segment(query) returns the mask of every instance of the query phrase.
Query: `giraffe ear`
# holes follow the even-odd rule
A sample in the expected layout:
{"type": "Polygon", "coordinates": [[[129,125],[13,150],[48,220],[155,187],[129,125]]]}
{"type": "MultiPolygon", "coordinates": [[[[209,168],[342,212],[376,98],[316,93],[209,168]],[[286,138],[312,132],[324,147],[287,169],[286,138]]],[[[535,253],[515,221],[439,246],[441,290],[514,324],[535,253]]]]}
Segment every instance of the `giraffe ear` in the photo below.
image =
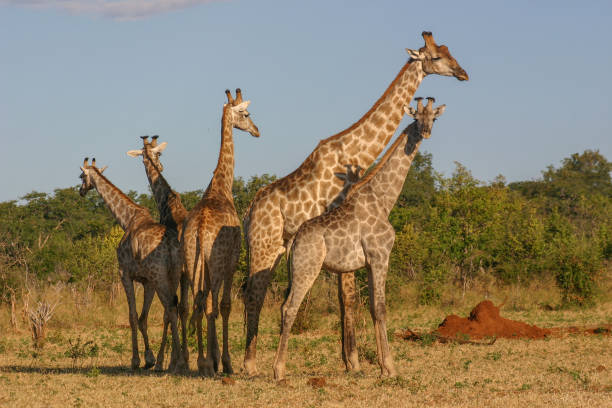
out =
{"type": "Polygon", "coordinates": [[[246,110],[250,103],[251,103],[250,100],[249,100],[242,102],[237,105],[233,106],[232,109],[234,109],[236,111],[242,111],[246,110]]]}
{"type": "Polygon", "coordinates": [[[86,169],[84,167],[80,166],[81,171],[84,173],[86,173],[86,169]]]}
{"type": "Polygon", "coordinates": [[[434,110],[434,114],[436,118],[440,116],[444,113],[446,106],[445,104],[439,106],[434,110]]]}
{"type": "Polygon", "coordinates": [[[347,174],[345,173],[341,173],[337,172],[333,174],[335,175],[335,176],[344,181],[346,181],[347,177],[347,174]]]}
{"type": "Polygon", "coordinates": [[[103,167],[99,170],[101,175],[107,168],[106,164],[104,167],[103,167]]]}
{"type": "MultiPolygon", "coordinates": [[[[166,148],[168,143],[167,142],[163,142],[152,149],[155,153],[162,152],[166,148]]],[[[128,153],[129,155],[129,152],[128,153]]]]}
{"type": "Polygon", "coordinates": [[[418,60],[424,60],[424,55],[418,50],[414,50],[406,48],[406,50],[409,55],[411,59],[418,60]]]}
{"type": "Polygon", "coordinates": [[[406,105],[404,107],[404,112],[409,116],[416,119],[416,113],[417,113],[415,109],[410,106],[406,105]]]}
{"type": "Polygon", "coordinates": [[[143,153],[142,149],[138,150],[131,150],[127,152],[127,155],[134,157],[141,156],[143,153]]]}

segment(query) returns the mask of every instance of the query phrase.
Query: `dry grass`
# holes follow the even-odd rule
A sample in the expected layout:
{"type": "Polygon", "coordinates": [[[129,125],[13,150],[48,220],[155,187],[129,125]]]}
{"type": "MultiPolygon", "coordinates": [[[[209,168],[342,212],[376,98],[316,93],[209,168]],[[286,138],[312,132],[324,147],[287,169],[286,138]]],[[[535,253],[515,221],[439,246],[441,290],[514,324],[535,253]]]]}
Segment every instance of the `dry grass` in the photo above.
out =
{"type": "MultiPolygon", "coordinates": [[[[111,306],[106,295],[93,297],[85,304],[64,300],[48,324],[46,344],[42,350],[33,348],[27,322],[21,321],[16,332],[10,326],[10,309],[4,306],[0,311],[0,406],[24,407],[41,406],[137,406],[226,407],[281,406],[285,407],[456,406],[501,406],[512,407],[535,406],[609,406],[612,399],[612,338],[608,336],[575,336],[535,341],[499,339],[493,346],[415,343],[393,338],[391,345],[400,377],[381,380],[375,356],[375,342],[369,316],[366,310],[362,310],[358,338],[362,364],[362,373],[345,374],[341,359],[337,312],[331,299],[312,305],[311,310],[324,315],[306,333],[291,335],[287,385],[278,385],[273,381],[271,369],[278,337],[279,304],[270,302],[263,309],[258,352],[259,377],[249,378],[240,373],[244,344],[241,301],[235,301],[230,329],[235,382],[200,378],[196,373],[195,350],[191,352],[191,373],[179,376],[142,370],[130,371],[130,335],[125,300],[121,297],[111,306]],[[318,387],[308,384],[312,377],[325,377],[325,385],[318,387]]],[[[534,300],[537,287],[530,297],[511,289],[491,293],[490,297],[497,303],[508,297],[501,315],[545,327],[612,323],[612,300],[606,299],[592,309],[547,310],[537,304],[554,303],[555,293],[540,294],[540,301],[534,300]]],[[[389,332],[409,328],[421,332],[431,331],[449,313],[464,315],[484,296],[477,292],[448,297],[440,307],[416,307],[412,290],[409,286],[389,302],[389,332]]],[[[162,314],[159,302],[155,300],[149,325],[152,344],[158,345],[161,337],[162,314]]],[[[320,286],[311,296],[335,296],[335,291],[320,286]]]]}

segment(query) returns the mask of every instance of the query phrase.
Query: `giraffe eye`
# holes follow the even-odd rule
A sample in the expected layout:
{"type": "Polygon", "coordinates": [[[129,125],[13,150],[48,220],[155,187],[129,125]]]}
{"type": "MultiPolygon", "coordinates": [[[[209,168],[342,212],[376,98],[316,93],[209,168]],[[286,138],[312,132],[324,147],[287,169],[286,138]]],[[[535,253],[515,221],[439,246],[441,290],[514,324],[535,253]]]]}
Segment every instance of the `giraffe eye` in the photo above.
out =
{"type": "Polygon", "coordinates": [[[441,57],[432,57],[431,60],[433,61],[437,61],[441,59],[441,57]]]}

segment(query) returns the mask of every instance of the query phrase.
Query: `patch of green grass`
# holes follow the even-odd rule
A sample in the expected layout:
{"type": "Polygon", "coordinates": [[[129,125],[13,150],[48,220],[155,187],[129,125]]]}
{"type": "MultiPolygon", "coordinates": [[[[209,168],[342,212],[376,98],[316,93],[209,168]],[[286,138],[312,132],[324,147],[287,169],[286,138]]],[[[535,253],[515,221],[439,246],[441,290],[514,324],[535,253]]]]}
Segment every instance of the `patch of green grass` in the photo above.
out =
{"type": "Polygon", "coordinates": [[[517,390],[520,391],[527,391],[531,389],[532,387],[532,385],[527,383],[525,383],[517,390]]]}
{"type": "Polygon", "coordinates": [[[417,392],[422,388],[420,379],[414,376],[410,379],[400,376],[396,376],[394,377],[390,377],[377,380],[374,385],[378,387],[394,387],[407,389],[413,394],[417,392]]]}
{"type": "Polygon", "coordinates": [[[98,377],[101,373],[100,369],[96,367],[93,367],[86,373],[87,377],[93,378],[98,377]]]}
{"type": "Polygon", "coordinates": [[[585,386],[589,383],[589,379],[586,375],[582,375],[579,371],[567,369],[567,368],[556,366],[551,366],[547,369],[549,373],[564,373],[570,375],[573,379],[581,384],[581,385],[585,386]]]}
{"type": "Polygon", "coordinates": [[[109,347],[114,352],[118,354],[122,354],[126,351],[126,347],[124,343],[116,343],[109,347]]]}
{"type": "Polygon", "coordinates": [[[464,382],[456,382],[454,383],[454,387],[459,389],[464,388],[469,386],[469,383],[466,381],[462,381],[464,382]]]}
{"type": "Polygon", "coordinates": [[[463,368],[466,372],[468,370],[470,365],[472,362],[472,360],[468,359],[467,359],[463,361],[463,368]]]}
{"type": "Polygon", "coordinates": [[[47,335],[46,339],[49,343],[57,345],[61,345],[65,343],[65,339],[61,332],[57,330],[53,331],[47,335]]]}
{"type": "Polygon", "coordinates": [[[68,341],[69,345],[68,349],[64,352],[64,356],[72,359],[72,366],[75,367],[80,363],[81,366],[85,358],[93,358],[99,356],[99,346],[94,342],[90,340],[84,342],[79,335],[76,339],[69,339],[68,341]]]}
{"type": "Polygon", "coordinates": [[[429,333],[428,333],[421,335],[420,344],[422,346],[429,346],[433,344],[437,339],[437,336],[433,334],[429,333]]]}
{"type": "Polygon", "coordinates": [[[495,361],[497,361],[501,359],[501,352],[497,351],[495,352],[490,352],[486,354],[485,359],[495,361]]]}
{"type": "Polygon", "coordinates": [[[367,348],[364,346],[358,346],[358,351],[360,358],[360,359],[368,361],[371,364],[377,364],[377,355],[375,350],[371,348],[367,348]]]}

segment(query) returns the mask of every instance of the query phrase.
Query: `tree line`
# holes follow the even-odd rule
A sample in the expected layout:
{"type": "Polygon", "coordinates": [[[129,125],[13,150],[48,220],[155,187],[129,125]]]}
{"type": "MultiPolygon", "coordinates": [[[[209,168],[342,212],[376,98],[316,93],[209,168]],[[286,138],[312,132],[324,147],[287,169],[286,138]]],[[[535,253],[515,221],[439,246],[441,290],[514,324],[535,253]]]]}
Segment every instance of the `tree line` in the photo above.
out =
{"type": "MultiPolygon", "coordinates": [[[[397,233],[389,270],[390,289],[412,280],[418,283],[418,301],[424,305],[440,300],[442,288],[450,283],[464,290],[479,279],[493,280],[499,284],[528,283],[535,279],[554,278],[566,303],[589,304],[598,291],[598,281],[608,270],[612,253],[612,163],[597,151],[587,150],[563,159],[559,167],[548,166],[538,180],[507,183],[502,175],[490,182],[478,181],[460,162],[449,177],[434,171],[431,154],[421,152],[416,156],[390,220],[397,233]]],[[[53,194],[31,192],[20,199],[0,203],[0,302],[16,294],[28,279],[43,283],[64,282],[78,284],[85,282],[99,289],[118,281],[115,249],[123,233],[97,193],[91,191],[84,199],[78,195],[78,186],[56,189],[53,194]]],[[[233,192],[237,213],[243,215],[258,189],[277,179],[272,174],[234,180],[233,192]]],[[[131,191],[127,194],[137,203],[149,209],[154,218],[159,217],[152,195],[131,191]]],[[[248,275],[244,245],[234,286],[239,287],[248,275]]],[[[199,200],[203,190],[181,193],[183,203],[189,211],[199,200]]],[[[282,283],[288,279],[285,267],[281,261],[274,280],[282,283]]],[[[356,275],[365,282],[365,272],[356,275]]]]}

